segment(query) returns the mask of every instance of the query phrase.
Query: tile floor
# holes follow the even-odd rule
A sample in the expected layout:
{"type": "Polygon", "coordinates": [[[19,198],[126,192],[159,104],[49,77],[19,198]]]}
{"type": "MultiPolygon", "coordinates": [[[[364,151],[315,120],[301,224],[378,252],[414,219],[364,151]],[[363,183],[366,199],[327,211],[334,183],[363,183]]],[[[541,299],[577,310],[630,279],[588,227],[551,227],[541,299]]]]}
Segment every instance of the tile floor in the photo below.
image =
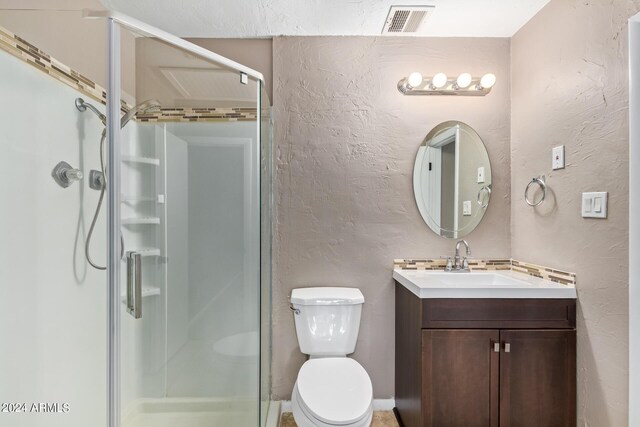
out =
{"type": "MultiPolygon", "coordinates": [[[[374,411],[371,427],[399,427],[394,414],[392,411],[374,411]]],[[[296,427],[296,424],[294,420],[292,412],[286,412],[282,414],[280,421],[280,427],[296,427]]]]}

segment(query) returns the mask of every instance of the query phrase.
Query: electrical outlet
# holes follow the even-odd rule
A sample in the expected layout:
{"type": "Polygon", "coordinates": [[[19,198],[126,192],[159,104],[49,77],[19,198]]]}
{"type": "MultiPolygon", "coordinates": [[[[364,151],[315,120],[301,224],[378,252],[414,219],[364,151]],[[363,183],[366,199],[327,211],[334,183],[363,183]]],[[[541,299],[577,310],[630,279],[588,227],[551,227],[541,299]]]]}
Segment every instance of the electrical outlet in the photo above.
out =
{"type": "Polygon", "coordinates": [[[552,169],[554,170],[561,169],[565,167],[565,152],[564,145],[553,148],[552,153],[552,169]]]}

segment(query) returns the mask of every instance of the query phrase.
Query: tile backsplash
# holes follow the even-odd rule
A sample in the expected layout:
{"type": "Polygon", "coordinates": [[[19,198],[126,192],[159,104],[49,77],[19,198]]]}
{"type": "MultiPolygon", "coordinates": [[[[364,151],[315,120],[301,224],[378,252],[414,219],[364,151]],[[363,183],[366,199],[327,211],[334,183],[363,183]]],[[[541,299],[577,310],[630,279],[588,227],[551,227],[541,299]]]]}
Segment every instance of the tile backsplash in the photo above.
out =
{"type": "MultiPolygon", "coordinates": [[[[567,285],[576,285],[576,275],[573,273],[521,261],[512,259],[469,259],[468,262],[471,271],[503,270],[516,272],[540,278],[554,282],[567,285]]],[[[413,270],[444,270],[447,264],[447,259],[423,259],[394,259],[394,268],[398,269],[413,270]]]]}

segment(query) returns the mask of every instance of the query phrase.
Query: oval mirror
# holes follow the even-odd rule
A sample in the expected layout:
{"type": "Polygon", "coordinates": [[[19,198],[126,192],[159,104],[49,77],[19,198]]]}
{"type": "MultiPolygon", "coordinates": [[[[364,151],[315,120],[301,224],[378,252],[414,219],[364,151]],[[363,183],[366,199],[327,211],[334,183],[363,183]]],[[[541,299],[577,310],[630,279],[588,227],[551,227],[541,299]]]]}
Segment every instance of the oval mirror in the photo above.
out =
{"type": "Polygon", "coordinates": [[[489,158],[485,145],[475,130],[466,124],[458,121],[448,121],[438,125],[431,130],[419,148],[415,161],[413,179],[415,199],[419,210],[425,222],[438,235],[448,238],[460,238],[472,232],[483,218],[490,200],[492,178],[489,158]]]}

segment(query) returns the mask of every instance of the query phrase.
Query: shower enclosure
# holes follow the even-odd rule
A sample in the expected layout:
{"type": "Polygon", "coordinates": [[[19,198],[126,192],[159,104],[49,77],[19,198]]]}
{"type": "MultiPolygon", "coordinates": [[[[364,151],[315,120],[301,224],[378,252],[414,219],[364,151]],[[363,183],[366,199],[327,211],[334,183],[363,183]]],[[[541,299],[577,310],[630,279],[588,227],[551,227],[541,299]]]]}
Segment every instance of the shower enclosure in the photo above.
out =
{"type": "Polygon", "coordinates": [[[89,17],[103,22],[107,36],[108,78],[105,90],[71,70],[58,73],[62,66],[52,59],[48,74],[20,59],[26,49],[46,62],[46,54],[8,31],[0,31],[0,69],[12,78],[3,83],[0,125],[3,132],[0,161],[5,176],[0,195],[10,209],[2,209],[0,228],[4,241],[0,246],[0,403],[26,404],[24,412],[13,406],[0,413],[0,426],[30,427],[254,426],[266,426],[270,400],[271,212],[271,113],[261,74],[225,58],[126,16],[100,12],[89,17]],[[31,411],[33,403],[49,405],[50,411],[31,411]],[[33,121],[19,120],[24,111],[33,111],[33,121]]]}

